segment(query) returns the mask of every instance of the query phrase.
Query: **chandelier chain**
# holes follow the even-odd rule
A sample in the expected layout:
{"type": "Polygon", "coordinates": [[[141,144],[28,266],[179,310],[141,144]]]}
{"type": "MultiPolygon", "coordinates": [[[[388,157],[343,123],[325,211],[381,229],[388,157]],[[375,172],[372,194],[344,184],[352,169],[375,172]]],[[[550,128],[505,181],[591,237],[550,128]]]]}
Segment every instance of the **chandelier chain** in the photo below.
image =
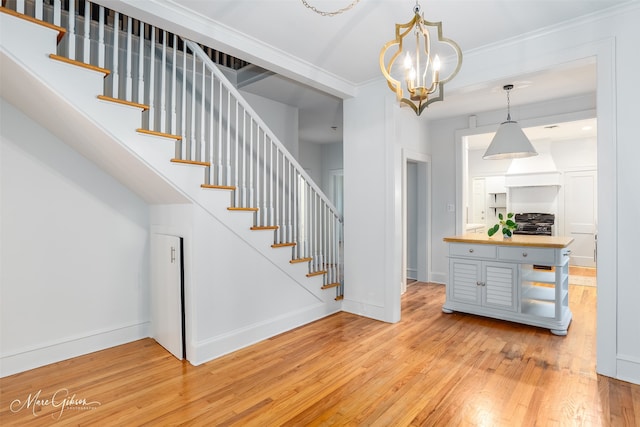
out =
{"type": "Polygon", "coordinates": [[[338,10],[329,12],[318,10],[317,8],[310,4],[305,0],[301,0],[304,5],[304,6],[318,14],[322,16],[327,16],[332,17],[347,11],[353,8],[360,0],[355,0],[349,5],[345,7],[338,10]]]}

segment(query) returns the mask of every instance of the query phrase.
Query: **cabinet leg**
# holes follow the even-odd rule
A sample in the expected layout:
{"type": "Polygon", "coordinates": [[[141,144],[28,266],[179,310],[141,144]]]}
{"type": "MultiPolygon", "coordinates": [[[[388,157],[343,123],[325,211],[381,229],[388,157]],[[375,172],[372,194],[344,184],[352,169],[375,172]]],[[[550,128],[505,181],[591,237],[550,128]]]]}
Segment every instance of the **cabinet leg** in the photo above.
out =
{"type": "Polygon", "coordinates": [[[550,329],[550,332],[555,335],[560,336],[565,336],[567,335],[567,331],[566,329],[564,330],[550,329]]]}
{"type": "Polygon", "coordinates": [[[442,312],[449,314],[453,313],[453,310],[446,308],[443,307],[442,310],[442,312]]]}

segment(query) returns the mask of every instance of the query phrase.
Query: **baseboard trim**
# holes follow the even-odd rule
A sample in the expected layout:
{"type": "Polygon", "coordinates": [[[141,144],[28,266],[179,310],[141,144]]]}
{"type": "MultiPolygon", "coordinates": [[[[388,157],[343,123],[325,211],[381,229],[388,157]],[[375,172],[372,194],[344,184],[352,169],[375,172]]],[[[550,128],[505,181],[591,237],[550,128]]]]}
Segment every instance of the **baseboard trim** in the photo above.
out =
{"type": "Polygon", "coordinates": [[[345,298],[343,301],[343,311],[351,313],[357,315],[366,317],[385,322],[391,322],[386,317],[385,307],[369,304],[359,302],[351,300],[345,298]]]}
{"type": "Polygon", "coordinates": [[[448,276],[446,273],[442,273],[432,272],[431,275],[431,282],[436,283],[442,284],[446,284],[448,276]]]}
{"type": "Polygon", "coordinates": [[[623,355],[618,355],[617,360],[617,373],[616,377],[618,379],[640,385],[640,359],[636,357],[629,356],[623,355]]]}
{"type": "Polygon", "coordinates": [[[0,377],[4,377],[68,359],[130,342],[150,336],[150,322],[143,322],[136,324],[122,326],[107,330],[95,331],[81,336],[69,337],[55,342],[45,343],[37,347],[13,352],[0,357],[0,377]]]}
{"type": "Polygon", "coordinates": [[[194,365],[199,365],[235,351],[309,323],[341,311],[340,301],[332,303],[322,303],[297,311],[280,316],[239,329],[196,343],[189,356],[189,362],[194,365]]]}

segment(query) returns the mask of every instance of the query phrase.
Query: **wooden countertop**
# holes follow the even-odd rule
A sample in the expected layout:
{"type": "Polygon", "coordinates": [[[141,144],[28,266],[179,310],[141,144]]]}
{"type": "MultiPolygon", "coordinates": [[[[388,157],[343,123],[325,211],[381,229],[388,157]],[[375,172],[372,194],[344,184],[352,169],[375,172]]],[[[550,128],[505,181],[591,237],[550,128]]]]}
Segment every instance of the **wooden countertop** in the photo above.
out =
{"type": "Polygon", "coordinates": [[[504,239],[501,234],[490,237],[486,234],[474,233],[463,234],[463,235],[447,237],[443,238],[444,242],[461,243],[486,244],[508,246],[521,246],[551,248],[562,248],[566,247],[574,241],[573,237],[561,236],[518,235],[514,235],[512,238],[504,239]]]}

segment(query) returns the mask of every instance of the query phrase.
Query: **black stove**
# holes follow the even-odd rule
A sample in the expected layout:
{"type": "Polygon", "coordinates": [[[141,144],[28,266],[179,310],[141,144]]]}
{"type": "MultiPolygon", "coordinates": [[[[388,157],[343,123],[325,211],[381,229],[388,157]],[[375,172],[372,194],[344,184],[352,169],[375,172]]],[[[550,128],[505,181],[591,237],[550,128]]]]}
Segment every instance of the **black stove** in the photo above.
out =
{"type": "Polygon", "coordinates": [[[516,222],[518,228],[512,234],[529,235],[538,235],[553,236],[553,227],[555,220],[555,215],[548,213],[516,213],[513,220],[516,222]]]}

